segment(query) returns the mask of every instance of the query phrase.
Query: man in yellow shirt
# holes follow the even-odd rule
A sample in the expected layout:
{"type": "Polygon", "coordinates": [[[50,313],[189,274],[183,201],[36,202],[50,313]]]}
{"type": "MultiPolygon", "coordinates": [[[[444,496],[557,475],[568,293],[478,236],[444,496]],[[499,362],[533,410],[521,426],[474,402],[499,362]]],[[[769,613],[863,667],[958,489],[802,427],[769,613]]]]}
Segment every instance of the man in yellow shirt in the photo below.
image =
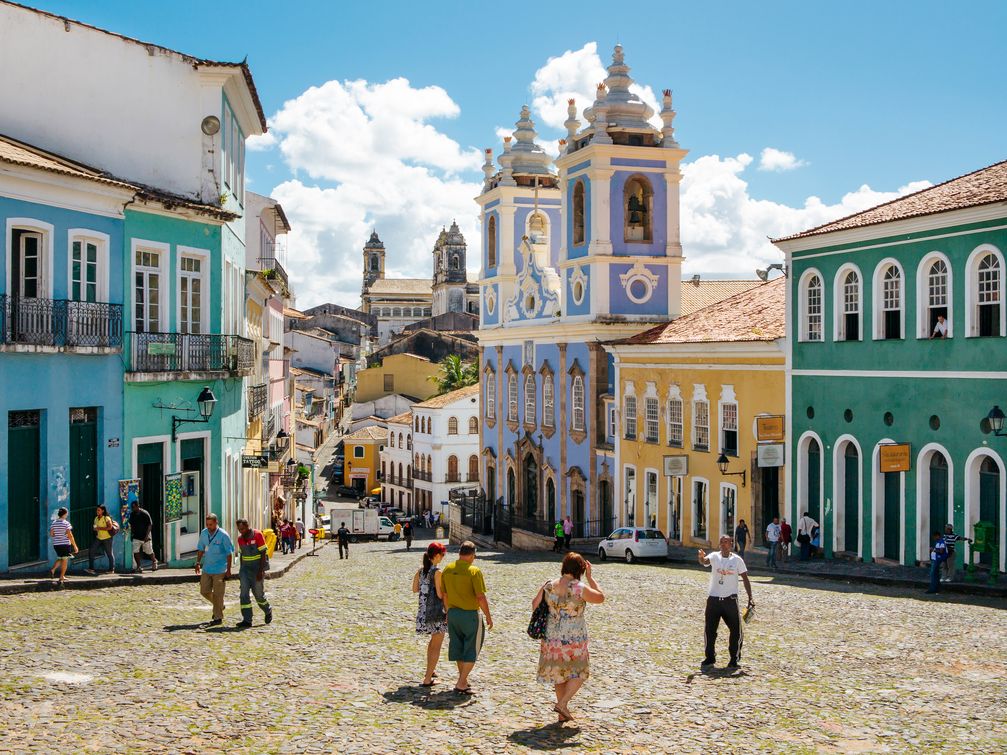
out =
{"type": "Polygon", "coordinates": [[[476,550],[474,543],[465,540],[460,546],[458,560],[443,568],[442,575],[449,639],[449,660],[457,663],[459,674],[454,692],[473,695],[467,680],[474,666],[483,642],[483,624],[479,617],[480,608],[485,616],[487,629],[492,629],[493,624],[486,595],[485,583],[481,570],[473,566],[476,550]]]}
{"type": "Polygon", "coordinates": [[[88,552],[89,566],[85,573],[93,575],[97,574],[94,568],[96,554],[102,553],[107,559],[109,572],[115,572],[115,567],[113,549],[114,526],[105,506],[98,505],[93,523],[93,529],[95,533],[95,537],[92,541],[88,552]]]}

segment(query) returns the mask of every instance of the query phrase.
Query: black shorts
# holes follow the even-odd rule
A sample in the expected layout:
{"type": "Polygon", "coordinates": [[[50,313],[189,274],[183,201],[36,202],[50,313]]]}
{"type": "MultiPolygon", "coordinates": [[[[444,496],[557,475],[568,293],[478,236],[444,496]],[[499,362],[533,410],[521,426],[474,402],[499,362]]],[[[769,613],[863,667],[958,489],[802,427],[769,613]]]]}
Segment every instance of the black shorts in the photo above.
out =
{"type": "Polygon", "coordinates": [[[56,553],[57,559],[66,559],[71,557],[72,553],[72,548],[70,544],[56,545],[54,543],[53,547],[56,553]]]}

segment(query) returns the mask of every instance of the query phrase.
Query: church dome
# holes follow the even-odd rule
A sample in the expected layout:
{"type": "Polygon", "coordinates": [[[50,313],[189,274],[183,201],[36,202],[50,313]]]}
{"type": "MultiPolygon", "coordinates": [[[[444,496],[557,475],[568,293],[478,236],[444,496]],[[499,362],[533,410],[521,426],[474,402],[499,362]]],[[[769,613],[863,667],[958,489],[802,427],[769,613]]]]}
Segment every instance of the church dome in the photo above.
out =
{"type": "Polygon", "coordinates": [[[612,62],[608,67],[608,75],[604,82],[604,86],[598,85],[598,96],[593,105],[584,111],[584,116],[596,132],[599,127],[598,120],[603,119],[606,131],[610,133],[622,131],[643,132],[659,137],[661,132],[650,123],[648,119],[654,116],[654,110],[636,94],[629,90],[635,81],[629,75],[630,67],[625,63],[622,45],[615,45],[612,62]]]}
{"type": "Polygon", "coordinates": [[[364,249],[384,249],[384,244],[379,238],[378,234],[374,230],[369,239],[366,243],[364,249]]]}
{"type": "Polygon", "coordinates": [[[519,119],[516,123],[510,153],[512,157],[511,168],[512,176],[552,176],[552,158],[535,141],[536,133],[528,106],[524,105],[521,110],[519,119]]]}

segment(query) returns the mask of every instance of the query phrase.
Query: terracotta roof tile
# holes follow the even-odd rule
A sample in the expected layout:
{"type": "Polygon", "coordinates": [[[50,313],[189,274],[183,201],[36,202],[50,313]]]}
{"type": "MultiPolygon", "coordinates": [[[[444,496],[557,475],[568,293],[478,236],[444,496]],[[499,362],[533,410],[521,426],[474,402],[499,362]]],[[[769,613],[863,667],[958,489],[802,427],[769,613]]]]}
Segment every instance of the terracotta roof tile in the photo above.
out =
{"type": "Polygon", "coordinates": [[[415,405],[413,408],[429,409],[442,408],[456,401],[469,397],[478,396],[479,392],[479,385],[475,384],[435,397],[415,405]]]}
{"type": "Polygon", "coordinates": [[[384,420],[390,424],[403,424],[407,425],[411,424],[412,418],[411,411],[408,411],[384,420]]]}
{"type": "Polygon", "coordinates": [[[786,286],[785,279],[781,276],[692,313],[615,343],[631,345],[683,343],[773,341],[786,337],[785,300],[786,286]]]}
{"type": "Polygon", "coordinates": [[[681,292],[681,315],[687,315],[698,310],[759,285],[761,281],[753,279],[700,280],[697,286],[688,279],[682,281],[681,292]]]}
{"type": "Polygon", "coordinates": [[[388,436],[388,431],[386,427],[372,426],[367,426],[345,436],[344,440],[386,440],[388,436]]]}
{"type": "Polygon", "coordinates": [[[977,206],[1007,201],[1007,162],[1006,160],[874,207],[799,233],[773,240],[777,242],[822,234],[977,206]]]}

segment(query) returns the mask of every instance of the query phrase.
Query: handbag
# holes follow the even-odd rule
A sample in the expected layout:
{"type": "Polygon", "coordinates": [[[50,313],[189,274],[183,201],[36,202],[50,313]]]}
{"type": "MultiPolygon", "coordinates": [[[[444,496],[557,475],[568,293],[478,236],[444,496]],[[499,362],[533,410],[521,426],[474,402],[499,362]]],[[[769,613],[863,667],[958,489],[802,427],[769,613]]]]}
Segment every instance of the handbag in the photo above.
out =
{"type": "Polygon", "coordinates": [[[546,630],[549,614],[548,603],[543,593],[543,598],[537,607],[533,611],[528,625],[527,632],[528,636],[534,640],[544,640],[546,637],[546,630]]]}
{"type": "Polygon", "coordinates": [[[437,595],[435,584],[435,577],[436,569],[431,569],[429,573],[429,589],[426,598],[424,618],[424,622],[428,624],[436,624],[445,620],[445,612],[443,600],[437,595]]]}
{"type": "Polygon", "coordinates": [[[114,537],[119,531],[120,527],[118,523],[112,517],[107,517],[110,524],[111,529],[108,531],[110,536],[114,537]]]}

